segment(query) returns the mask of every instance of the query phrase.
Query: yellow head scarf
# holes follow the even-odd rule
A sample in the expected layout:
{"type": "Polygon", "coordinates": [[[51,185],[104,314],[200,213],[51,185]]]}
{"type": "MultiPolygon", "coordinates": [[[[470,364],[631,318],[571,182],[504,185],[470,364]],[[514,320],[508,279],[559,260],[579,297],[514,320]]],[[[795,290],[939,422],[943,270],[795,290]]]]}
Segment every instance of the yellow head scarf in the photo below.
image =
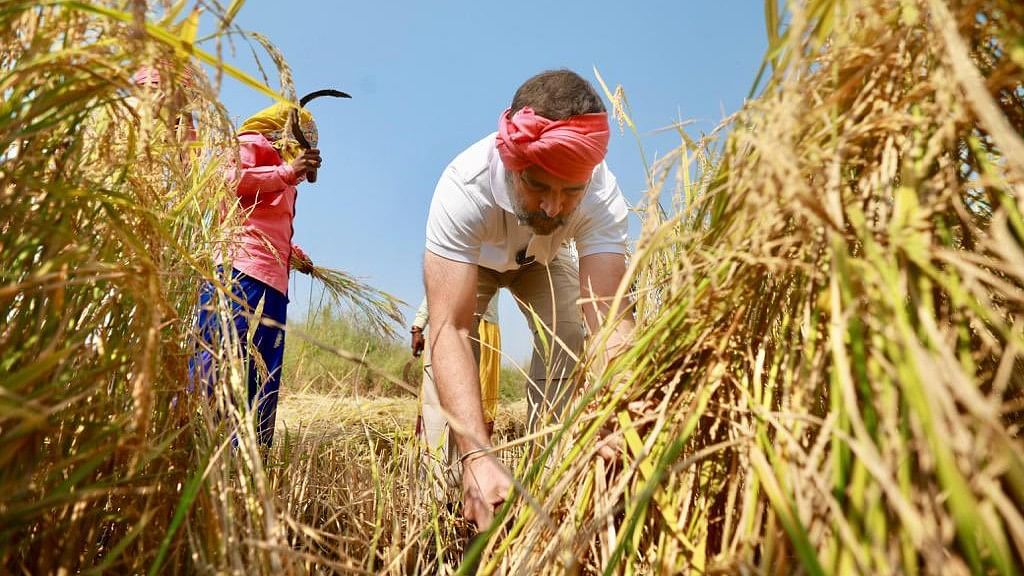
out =
{"type": "MultiPolygon", "coordinates": [[[[239,132],[257,132],[264,135],[279,152],[285,162],[290,162],[301,155],[303,149],[291,134],[291,123],[293,105],[282,103],[275,103],[251,116],[243,122],[240,128],[239,132]]],[[[312,115],[307,109],[299,108],[300,128],[303,134],[312,147],[316,147],[318,142],[318,131],[312,115]]]]}

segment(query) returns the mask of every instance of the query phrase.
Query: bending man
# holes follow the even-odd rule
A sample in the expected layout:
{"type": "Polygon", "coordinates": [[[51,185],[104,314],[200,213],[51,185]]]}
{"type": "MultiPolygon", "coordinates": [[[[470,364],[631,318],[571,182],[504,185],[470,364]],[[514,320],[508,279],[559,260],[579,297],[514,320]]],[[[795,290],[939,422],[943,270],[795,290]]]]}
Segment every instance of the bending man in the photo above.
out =
{"type": "MultiPolygon", "coordinates": [[[[588,82],[569,70],[543,72],[526,81],[515,93],[511,107],[499,116],[498,130],[465,150],[448,165],[435,189],[427,224],[424,270],[430,317],[430,337],[434,376],[441,404],[449,415],[462,465],[463,514],[480,528],[490,525],[494,510],[507,497],[511,483],[496,460],[486,454],[491,440],[484,420],[475,356],[476,327],[474,319],[501,286],[511,289],[534,332],[535,347],[528,386],[529,422],[533,430],[548,416],[557,418],[574,394],[569,378],[584,340],[583,317],[591,333],[596,333],[625,272],[627,205],[612,173],[603,162],[610,134],[605,106],[588,82]],[[574,239],[580,260],[577,272],[565,243],[574,239]],[[584,306],[581,319],[579,298],[596,300],[584,306]]],[[[612,354],[632,330],[632,319],[621,321],[609,349],[612,354]]]]}

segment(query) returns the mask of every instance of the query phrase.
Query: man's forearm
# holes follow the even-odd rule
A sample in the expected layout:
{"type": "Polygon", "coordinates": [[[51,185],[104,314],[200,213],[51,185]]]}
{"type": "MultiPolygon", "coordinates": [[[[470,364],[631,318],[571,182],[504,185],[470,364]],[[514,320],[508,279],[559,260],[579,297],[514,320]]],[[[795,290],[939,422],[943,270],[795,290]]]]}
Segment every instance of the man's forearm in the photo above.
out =
{"type": "Polygon", "coordinates": [[[490,445],[490,439],[484,420],[480,394],[479,375],[468,336],[468,330],[460,330],[449,324],[436,325],[432,321],[430,328],[432,347],[433,372],[441,405],[447,414],[451,424],[460,453],[464,454],[471,450],[490,445]]]}
{"type": "Polygon", "coordinates": [[[633,342],[635,323],[631,314],[626,310],[626,314],[615,324],[612,332],[605,343],[605,358],[606,362],[610,362],[624,352],[633,342]]]}
{"type": "Polygon", "coordinates": [[[605,360],[610,361],[626,349],[632,342],[635,325],[629,303],[625,300],[614,302],[617,290],[626,272],[625,258],[621,255],[600,253],[584,257],[580,262],[581,295],[586,302],[583,307],[584,317],[591,334],[598,334],[604,325],[612,323],[612,331],[605,342],[605,360]]]}
{"type": "Polygon", "coordinates": [[[484,424],[480,398],[479,375],[469,339],[476,303],[477,277],[476,265],[449,260],[427,251],[424,258],[424,276],[428,303],[432,366],[439,399],[454,432],[457,445],[462,453],[489,445],[489,435],[484,424]]]}

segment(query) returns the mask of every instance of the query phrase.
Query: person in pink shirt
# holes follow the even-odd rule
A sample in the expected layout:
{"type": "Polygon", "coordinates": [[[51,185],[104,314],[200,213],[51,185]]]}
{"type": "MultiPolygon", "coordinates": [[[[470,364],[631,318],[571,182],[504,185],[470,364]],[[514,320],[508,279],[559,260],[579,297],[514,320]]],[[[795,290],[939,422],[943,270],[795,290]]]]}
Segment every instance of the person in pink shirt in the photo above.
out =
{"type": "MultiPolygon", "coordinates": [[[[230,270],[232,318],[238,338],[244,342],[251,326],[255,326],[252,344],[266,369],[262,371],[248,348],[243,345],[242,354],[248,360],[247,401],[256,419],[257,438],[262,446],[269,447],[273,439],[284,349],[288,280],[292,260],[297,261],[300,273],[312,269],[312,262],[292,241],[298,184],[321,165],[322,161],[317,145],[316,126],[310,113],[303,109],[298,115],[300,128],[311,147],[306,149],[293,139],[289,119],[293,114],[293,106],[278,103],[259,112],[243,122],[238,135],[239,164],[231,169],[232,178],[236,183],[237,208],[242,214],[241,225],[229,242],[220,269],[226,274],[230,270]],[[261,318],[272,320],[272,326],[261,322],[261,318]]],[[[217,296],[214,284],[206,281],[200,292],[199,327],[201,342],[191,366],[192,375],[206,383],[208,393],[213,393],[214,355],[224,341],[215,304],[217,296]]]]}
{"type": "MultiPolygon", "coordinates": [[[[184,101],[182,101],[183,94],[179,93],[169,102],[163,87],[161,73],[158,68],[148,65],[143,65],[132,76],[132,82],[144,91],[157,94],[160,101],[166,109],[171,111],[177,116],[172,120],[176,138],[183,142],[193,142],[197,140],[198,135],[193,115],[184,101]]],[[[193,80],[191,68],[185,67],[181,71],[180,76],[174,79],[186,92],[191,88],[193,80]]],[[[138,98],[132,95],[128,100],[129,106],[138,107],[138,98]]]]}

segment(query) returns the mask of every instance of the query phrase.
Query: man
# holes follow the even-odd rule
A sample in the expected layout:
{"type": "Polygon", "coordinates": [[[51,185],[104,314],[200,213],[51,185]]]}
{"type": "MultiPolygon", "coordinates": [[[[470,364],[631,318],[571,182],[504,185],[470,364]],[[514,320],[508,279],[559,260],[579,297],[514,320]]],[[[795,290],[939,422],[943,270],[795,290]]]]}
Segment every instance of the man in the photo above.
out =
{"type": "MultiPolygon", "coordinates": [[[[300,112],[300,128],[314,148],[304,150],[291,136],[289,120],[294,110],[290,105],[278,103],[258,112],[243,123],[238,136],[240,165],[233,170],[238,204],[242,217],[241,225],[229,242],[223,271],[233,294],[229,300],[236,333],[244,341],[252,325],[254,347],[262,360],[262,368],[243,345],[242,354],[248,363],[247,400],[256,417],[256,432],[259,445],[269,449],[273,440],[284,349],[288,279],[293,260],[297,271],[304,272],[313,267],[312,262],[292,241],[297,185],[323,163],[316,147],[317,133],[312,115],[304,109],[300,112]],[[276,325],[265,325],[256,315],[257,311],[276,325]]],[[[211,390],[215,374],[214,353],[228,342],[221,333],[220,316],[215,304],[218,298],[215,286],[207,281],[201,289],[198,325],[203,342],[190,367],[211,390]]]]}
{"type": "MultiPolygon", "coordinates": [[[[534,331],[535,351],[532,360],[528,396],[530,428],[536,429],[546,416],[558,417],[574,394],[569,379],[585,336],[578,300],[584,298],[583,315],[591,335],[597,333],[626,270],[627,206],[613,175],[603,162],[609,137],[608,117],[600,97],[584,79],[567,69],[541,73],[526,81],[516,92],[510,108],[499,117],[499,131],[471,146],[450,163],[437,185],[428,217],[424,271],[427,296],[431,316],[430,335],[434,374],[441,405],[450,417],[462,466],[463,514],[483,530],[490,524],[495,509],[508,495],[511,482],[495,458],[487,453],[491,441],[483,418],[474,351],[474,317],[500,287],[510,288],[534,331]],[[578,273],[564,243],[574,239],[579,257],[578,273]]],[[[634,325],[629,317],[619,322],[605,354],[613,355],[628,339],[634,325]]]]}

